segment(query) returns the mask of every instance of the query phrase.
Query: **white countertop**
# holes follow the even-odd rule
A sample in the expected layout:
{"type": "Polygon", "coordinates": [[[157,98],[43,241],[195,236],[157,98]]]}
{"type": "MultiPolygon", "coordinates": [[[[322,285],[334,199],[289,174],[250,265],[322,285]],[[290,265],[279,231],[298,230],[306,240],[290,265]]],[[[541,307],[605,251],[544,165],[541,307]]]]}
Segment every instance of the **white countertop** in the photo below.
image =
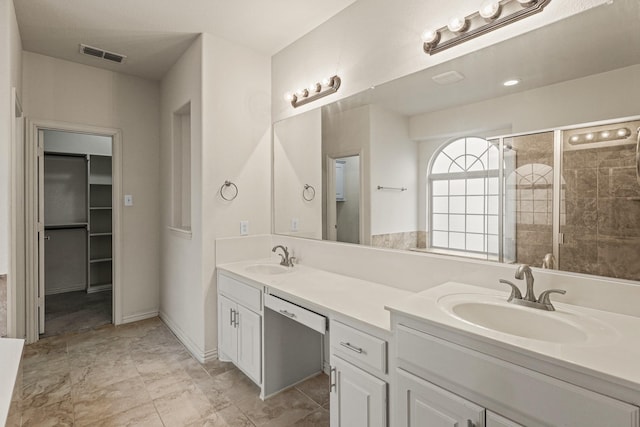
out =
{"type": "Polygon", "coordinates": [[[584,342],[563,343],[524,338],[482,327],[453,316],[438,301],[447,296],[454,294],[477,294],[479,300],[488,296],[496,296],[506,301],[510,294],[485,288],[453,282],[449,282],[444,284],[386,304],[387,310],[416,319],[463,336],[469,337],[551,362],[558,366],[608,381],[640,392],[640,318],[560,303],[554,303],[557,312],[543,312],[543,315],[553,316],[580,317],[587,319],[594,333],[584,342]]]}
{"type": "Polygon", "coordinates": [[[5,425],[7,420],[19,368],[24,344],[24,340],[20,339],[0,338],[0,425],[5,425]]]}
{"type": "Polygon", "coordinates": [[[383,307],[391,301],[412,295],[412,292],[316,269],[302,265],[297,265],[284,274],[266,274],[247,272],[246,267],[250,265],[264,263],[273,264],[273,259],[262,259],[219,265],[218,269],[240,276],[269,287],[272,293],[282,296],[287,296],[304,303],[307,308],[340,314],[376,327],[386,331],[390,331],[390,313],[383,307]]]}

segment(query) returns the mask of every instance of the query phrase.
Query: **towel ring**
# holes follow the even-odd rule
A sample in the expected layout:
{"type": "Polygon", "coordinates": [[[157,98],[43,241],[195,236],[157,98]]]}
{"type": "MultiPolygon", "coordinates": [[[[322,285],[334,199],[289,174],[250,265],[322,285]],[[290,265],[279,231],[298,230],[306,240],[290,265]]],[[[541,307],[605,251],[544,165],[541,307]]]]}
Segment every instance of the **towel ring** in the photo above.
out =
{"type": "Polygon", "coordinates": [[[220,188],[220,195],[223,199],[227,201],[231,201],[235,199],[238,195],[238,187],[233,182],[226,180],[222,186],[220,188]],[[224,193],[226,187],[230,187],[232,186],[233,187],[235,191],[232,197],[226,197],[224,193]]]}
{"type": "Polygon", "coordinates": [[[305,184],[304,187],[302,194],[305,201],[310,201],[314,200],[316,194],[315,189],[314,187],[308,184],[305,184]],[[309,197],[306,195],[310,195],[309,197]]]}

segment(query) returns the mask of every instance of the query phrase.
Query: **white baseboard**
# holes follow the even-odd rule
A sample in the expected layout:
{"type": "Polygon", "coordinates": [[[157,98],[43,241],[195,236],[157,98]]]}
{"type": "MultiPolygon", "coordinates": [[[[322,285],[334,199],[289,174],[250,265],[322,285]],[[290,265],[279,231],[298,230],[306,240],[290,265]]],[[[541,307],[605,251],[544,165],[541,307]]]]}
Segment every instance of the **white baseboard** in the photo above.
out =
{"type": "Polygon", "coordinates": [[[77,284],[63,287],[59,288],[55,288],[45,289],[45,294],[46,296],[76,291],[82,291],[87,289],[86,284],[80,283],[81,284],[77,284]]]}
{"type": "Polygon", "coordinates": [[[159,315],[160,319],[165,323],[178,339],[187,349],[200,363],[204,363],[210,360],[217,358],[217,349],[206,352],[197,345],[167,314],[160,310],[159,315]]]}
{"type": "Polygon", "coordinates": [[[142,313],[138,313],[126,316],[123,316],[122,320],[122,324],[130,323],[156,317],[158,316],[158,310],[153,310],[155,311],[151,311],[142,313]]]}

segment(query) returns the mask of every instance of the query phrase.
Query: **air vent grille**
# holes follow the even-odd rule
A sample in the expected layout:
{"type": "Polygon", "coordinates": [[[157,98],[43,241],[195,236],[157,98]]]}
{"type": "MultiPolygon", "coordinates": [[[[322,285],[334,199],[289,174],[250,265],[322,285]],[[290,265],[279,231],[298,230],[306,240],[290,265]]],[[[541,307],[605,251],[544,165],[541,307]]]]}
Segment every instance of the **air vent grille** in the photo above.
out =
{"type": "Polygon", "coordinates": [[[126,60],[126,56],[101,49],[83,44],[80,44],[80,53],[91,56],[103,59],[109,61],[118,63],[122,63],[126,60]]]}

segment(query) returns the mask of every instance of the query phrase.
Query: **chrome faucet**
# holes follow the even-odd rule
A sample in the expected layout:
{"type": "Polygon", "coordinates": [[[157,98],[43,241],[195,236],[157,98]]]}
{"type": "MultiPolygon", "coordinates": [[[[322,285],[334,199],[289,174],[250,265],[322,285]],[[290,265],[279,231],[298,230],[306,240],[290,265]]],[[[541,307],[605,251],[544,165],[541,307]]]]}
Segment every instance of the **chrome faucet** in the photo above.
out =
{"type": "Polygon", "coordinates": [[[289,255],[288,248],[284,246],[280,245],[279,245],[272,247],[272,252],[277,253],[281,258],[280,266],[281,265],[289,267],[293,267],[294,263],[295,257],[290,257],[289,255]],[[284,255],[276,252],[279,247],[284,253],[284,255]]]}
{"type": "Polygon", "coordinates": [[[556,311],[550,300],[550,294],[553,293],[565,294],[566,290],[554,289],[550,289],[542,292],[536,300],[533,288],[534,280],[533,274],[531,269],[527,264],[522,264],[516,269],[515,278],[519,280],[526,279],[526,285],[527,287],[525,296],[523,297],[518,287],[508,280],[500,279],[500,283],[506,284],[510,286],[512,291],[507,301],[511,303],[548,311],[556,311]]]}
{"type": "Polygon", "coordinates": [[[555,269],[556,261],[555,257],[552,253],[548,253],[544,256],[543,261],[541,267],[545,269],[555,269]]]}

